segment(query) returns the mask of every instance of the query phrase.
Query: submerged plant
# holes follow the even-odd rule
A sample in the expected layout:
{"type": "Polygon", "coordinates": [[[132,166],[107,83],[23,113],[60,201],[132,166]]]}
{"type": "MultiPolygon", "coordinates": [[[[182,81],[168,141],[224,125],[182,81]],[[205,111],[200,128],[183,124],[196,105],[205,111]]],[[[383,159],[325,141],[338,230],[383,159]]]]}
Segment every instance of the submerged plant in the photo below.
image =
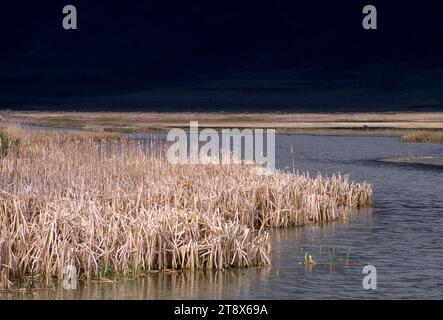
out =
{"type": "Polygon", "coordinates": [[[331,249],[329,249],[329,265],[330,269],[332,269],[336,267],[336,260],[335,249],[333,248],[331,249]]]}
{"type": "Polygon", "coordinates": [[[348,248],[346,258],[346,264],[349,265],[351,253],[351,248],[348,248]]]}

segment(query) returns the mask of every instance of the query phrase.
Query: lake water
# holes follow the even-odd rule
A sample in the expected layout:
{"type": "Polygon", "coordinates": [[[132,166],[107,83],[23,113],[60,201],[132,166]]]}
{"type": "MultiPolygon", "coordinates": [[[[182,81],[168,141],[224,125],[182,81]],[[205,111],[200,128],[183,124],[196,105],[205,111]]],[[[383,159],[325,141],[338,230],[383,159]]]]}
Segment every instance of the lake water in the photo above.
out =
{"type": "Polygon", "coordinates": [[[294,151],[295,168],[300,171],[308,171],[313,174],[351,173],[351,180],[366,180],[374,185],[374,205],[372,209],[354,212],[347,223],[336,223],[320,226],[312,226],[272,231],[272,266],[264,268],[237,269],[224,271],[198,272],[153,273],[139,280],[121,280],[111,283],[83,282],[78,290],[51,290],[39,291],[32,295],[9,294],[6,298],[69,299],[77,298],[92,299],[282,299],[399,298],[443,298],[443,168],[378,162],[379,158],[411,155],[443,155],[443,144],[403,144],[395,137],[353,137],[276,135],[277,168],[293,170],[293,156],[290,151],[291,144],[294,151]],[[377,271],[377,290],[363,290],[362,282],[364,275],[361,270],[366,263],[375,266],[377,271]],[[319,264],[309,269],[301,264],[305,252],[309,252],[319,264]],[[335,268],[329,265],[329,255],[332,250],[337,258],[335,268]]]}

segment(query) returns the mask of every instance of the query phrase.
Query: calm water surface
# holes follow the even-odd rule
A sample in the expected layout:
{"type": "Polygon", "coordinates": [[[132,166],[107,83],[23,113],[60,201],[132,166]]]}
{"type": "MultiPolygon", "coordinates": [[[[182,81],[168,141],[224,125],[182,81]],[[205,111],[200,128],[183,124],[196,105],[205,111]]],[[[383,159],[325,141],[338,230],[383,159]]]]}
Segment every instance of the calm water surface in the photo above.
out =
{"type": "MultiPolygon", "coordinates": [[[[77,291],[58,289],[37,292],[33,295],[21,295],[20,298],[56,299],[258,299],[383,298],[443,298],[443,168],[378,162],[379,158],[410,155],[443,155],[443,144],[404,144],[394,137],[365,137],[297,136],[278,135],[276,140],[277,148],[277,166],[282,169],[293,170],[293,156],[289,150],[293,146],[296,170],[315,174],[350,173],[353,180],[366,180],[374,185],[374,208],[353,213],[347,223],[335,223],[323,226],[313,226],[272,231],[272,267],[205,272],[154,273],[140,280],[122,280],[112,283],[84,283],[77,291]],[[378,290],[367,291],[362,288],[362,267],[367,264],[372,264],[377,268],[378,290]],[[310,252],[319,264],[310,269],[301,264],[305,252],[310,252]],[[337,258],[337,267],[331,269],[327,263],[331,249],[337,258]]],[[[16,293],[5,298],[18,298],[16,293]]]]}

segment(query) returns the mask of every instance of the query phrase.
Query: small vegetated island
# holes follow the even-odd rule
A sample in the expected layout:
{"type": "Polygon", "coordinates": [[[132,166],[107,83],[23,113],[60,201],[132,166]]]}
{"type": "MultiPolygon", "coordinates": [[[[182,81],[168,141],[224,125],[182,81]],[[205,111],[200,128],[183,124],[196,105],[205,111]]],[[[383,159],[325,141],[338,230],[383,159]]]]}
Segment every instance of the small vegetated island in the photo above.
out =
{"type": "Polygon", "coordinates": [[[257,175],[257,166],[252,164],[206,165],[172,165],[166,161],[162,147],[150,145],[147,152],[140,147],[140,142],[115,133],[32,130],[17,126],[10,126],[2,130],[1,143],[5,151],[0,154],[0,287],[4,290],[24,287],[29,279],[43,287],[62,279],[66,266],[75,266],[81,280],[124,276],[137,277],[154,270],[183,269],[220,269],[266,265],[271,264],[270,257],[271,244],[269,234],[272,229],[327,222],[346,219],[352,209],[371,205],[372,199],[371,184],[350,182],[348,176],[313,177],[276,170],[266,175],[257,175]],[[109,148],[99,147],[105,144],[113,149],[124,147],[124,151],[103,155],[109,148]]]}

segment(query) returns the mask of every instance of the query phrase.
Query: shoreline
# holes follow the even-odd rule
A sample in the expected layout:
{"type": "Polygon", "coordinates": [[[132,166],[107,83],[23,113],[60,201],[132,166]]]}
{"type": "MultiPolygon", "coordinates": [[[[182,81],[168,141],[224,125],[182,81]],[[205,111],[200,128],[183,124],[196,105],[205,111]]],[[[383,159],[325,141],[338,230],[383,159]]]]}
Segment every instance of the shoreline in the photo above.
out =
{"type": "Polygon", "coordinates": [[[443,165],[443,156],[439,157],[435,156],[413,156],[409,157],[395,157],[380,159],[379,161],[387,163],[403,164],[407,164],[422,165],[431,166],[442,167],[443,165]]]}
{"type": "Polygon", "coordinates": [[[264,113],[195,113],[191,112],[177,113],[134,112],[21,112],[0,110],[0,123],[8,123],[12,122],[45,127],[68,129],[82,129],[86,130],[127,133],[143,133],[157,131],[166,131],[172,128],[189,128],[189,121],[198,121],[201,128],[238,128],[267,129],[274,128],[278,133],[287,134],[330,135],[346,136],[350,135],[371,136],[399,136],[416,133],[443,131],[443,112],[399,113],[264,113]]]}

